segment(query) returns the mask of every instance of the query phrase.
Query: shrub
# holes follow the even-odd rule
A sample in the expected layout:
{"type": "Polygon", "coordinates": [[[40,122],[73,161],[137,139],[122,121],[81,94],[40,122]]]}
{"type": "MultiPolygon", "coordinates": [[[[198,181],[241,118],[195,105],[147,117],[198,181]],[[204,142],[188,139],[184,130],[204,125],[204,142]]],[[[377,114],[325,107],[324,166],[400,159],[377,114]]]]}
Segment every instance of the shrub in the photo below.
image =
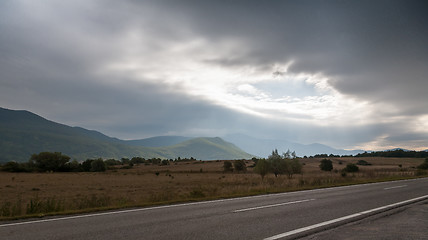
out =
{"type": "Polygon", "coordinates": [[[256,166],[254,168],[254,172],[260,174],[260,175],[262,179],[263,180],[265,176],[270,170],[270,166],[268,161],[264,159],[259,159],[257,162],[256,166]]]}
{"type": "Polygon", "coordinates": [[[2,171],[11,172],[28,172],[31,170],[29,169],[28,169],[25,163],[19,163],[11,161],[4,164],[1,169],[2,171]]]}
{"type": "Polygon", "coordinates": [[[359,165],[366,166],[372,165],[372,164],[364,160],[358,160],[359,161],[355,164],[359,165]]]}
{"type": "Polygon", "coordinates": [[[170,162],[169,161],[165,159],[166,160],[162,160],[160,165],[165,166],[170,164],[170,162]]]}
{"type": "Polygon", "coordinates": [[[205,195],[201,189],[194,189],[189,193],[189,197],[192,198],[201,198],[205,197],[205,195]]]}
{"type": "Polygon", "coordinates": [[[98,159],[96,160],[95,160],[91,162],[91,166],[90,171],[93,172],[102,172],[106,171],[106,166],[103,160],[104,159],[98,159]]]}
{"type": "Polygon", "coordinates": [[[74,160],[68,163],[68,165],[69,171],[73,172],[77,172],[82,171],[82,169],[80,163],[76,160],[74,160]]]}
{"type": "Polygon", "coordinates": [[[322,171],[331,171],[333,169],[333,165],[331,160],[327,159],[323,159],[320,161],[320,165],[319,166],[322,171]]]}
{"type": "Polygon", "coordinates": [[[347,173],[354,172],[358,172],[359,170],[358,166],[354,164],[350,163],[342,170],[345,172],[349,172],[347,173]]]}
{"type": "Polygon", "coordinates": [[[270,172],[274,173],[275,177],[282,174],[287,174],[289,178],[292,178],[293,174],[300,173],[302,172],[302,165],[298,160],[297,158],[292,159],[288,158],[288,154],[284,154],[284,156],[279,155],[277,150],[276,148],[268,158],[267,160],[269,164],[270,168],[270,172]]]}
{"type": "Polygon", "coordinates": [[[427,175],[427,171],[422,169],[417,169],[416,173],[414,174],[417,176],[422,176],[427,175]]]}
{"type": "Polygon", "coordinates": [[[293,174],[298,174],[302,173],[302,164],[297,160],[299,159],[295,158],[287,161],[291,162],[290,163],[291,168],[286,172],[291,179],[293,174]]]}
{"type": "Polygon", "coordinates": [[[428,158],[426,158],[424,162],[425,163],[423,163],[416,167],[419,169],[428,169],[428,158]]]}
{"type": "Polygon", "coordinates": [[[123,164],[121,162],[121,161],[113,159],[108,159],[104,161],[107,167],[108,166],[114,166],[123,164]]]}
{"type": "Polygon", "coordinates": [[[226,172],[232,172],[233,170],[232,163],[229,161],[224,161],[223,168],[225,173],[226,172]]]}
{"type": "Polygon", "coordinates": [[[42,153],[32,155],[29,162],[35,166],[39,171],[68,171],[68,163],[70,159],[71,158],[59,152],[40,152],[42,153]]]}
{"type": "Polygon", "coordinates": [[[234,169],[239,172],[242,171],[244,171],[245,173],[246,169],[246,165],[244,160],[237,160],[233,162],[234,169]]]}

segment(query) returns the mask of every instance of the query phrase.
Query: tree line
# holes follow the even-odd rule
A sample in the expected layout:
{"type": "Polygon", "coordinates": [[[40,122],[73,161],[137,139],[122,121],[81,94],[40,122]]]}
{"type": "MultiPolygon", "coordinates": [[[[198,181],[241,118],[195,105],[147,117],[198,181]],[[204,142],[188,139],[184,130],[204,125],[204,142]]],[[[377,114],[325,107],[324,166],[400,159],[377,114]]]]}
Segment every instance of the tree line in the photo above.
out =
{"type": "Polygon", "coordinates": [[[428,158],[428,151],[406,151],[402,149],[396,149],[398,150],[387,151],[367,152],[357,154],[355,157],[383,157],[410,158],[428,158]]]}
{"type": "Polygon", "coordinates": [[[92,159],[87,159],[81,163],[76,160],[70,161],[70,157],[59,152],[43,152],[36,154],[32,154],[28,162],[20,163],[12,161],[6,163],[1,166],[1,171],[14,172],[103,172],[110,168],[115,168],[115,166],[122,165],[122,168],[132,168],[135,164],[156,165],[170,165],[171,162],[196,161],[194,157],[188,158],[164,159],[158,158],[145,159],[141,157],[125,158],[121,158],[120,160],[112,159],[103,160],[102,158],[92,159]]]}

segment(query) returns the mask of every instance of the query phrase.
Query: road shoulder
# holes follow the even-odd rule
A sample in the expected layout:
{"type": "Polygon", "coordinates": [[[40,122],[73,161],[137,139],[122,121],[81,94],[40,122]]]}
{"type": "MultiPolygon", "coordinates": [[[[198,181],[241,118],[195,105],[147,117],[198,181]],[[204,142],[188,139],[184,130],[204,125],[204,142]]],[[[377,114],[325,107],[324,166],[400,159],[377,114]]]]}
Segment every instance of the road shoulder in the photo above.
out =
{"type": "Polygon", "coordinates": [[[362,219],[358,221],[346,224],[342,226],[305,237],[300,239],[304,240],[345,239],[349,240],[370,239],[408,239],[419,240],[426,239],[428,232],[428,200],[419,202],[401,207],[362,219]]]}

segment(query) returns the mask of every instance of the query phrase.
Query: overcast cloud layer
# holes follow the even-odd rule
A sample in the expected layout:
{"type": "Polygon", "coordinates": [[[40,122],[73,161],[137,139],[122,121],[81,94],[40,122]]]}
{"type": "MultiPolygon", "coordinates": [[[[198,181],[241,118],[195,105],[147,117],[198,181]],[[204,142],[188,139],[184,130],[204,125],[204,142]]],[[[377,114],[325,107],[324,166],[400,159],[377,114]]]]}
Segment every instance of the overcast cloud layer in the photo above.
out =
{"type": "Polygon", "coordinates": [[[428,26],[427,3],[422,1],[155,1],[28,1],[6,0],[0,2],[0,107],[29,110],[57,122],[98,130],[108,135],[125,139],[134,139],[160,135],[213,136],[242,133],[256,137],[282,139],[303,143],[323,143],[337,148],[381,150],[397,147],[419,150],[428,149],[428,26]]]}

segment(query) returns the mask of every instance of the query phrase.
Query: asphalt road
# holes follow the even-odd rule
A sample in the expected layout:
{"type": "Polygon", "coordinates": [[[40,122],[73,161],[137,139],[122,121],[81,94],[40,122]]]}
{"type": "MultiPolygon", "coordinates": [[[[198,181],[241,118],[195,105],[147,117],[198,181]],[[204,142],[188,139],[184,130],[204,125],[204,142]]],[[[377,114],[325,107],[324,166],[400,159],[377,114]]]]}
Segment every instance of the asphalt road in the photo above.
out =
{"type": "Polygon", "coordinates": [[[299,239],[302,240],[329,240],[333,239],[348,240],[388,240],[392,239],[397,240],[426,240],[428,235],[428,200],[419,202],[395,209],[366,218],[359,221],[353,222],[299,239]]]}
{"type": "Polygon", "coordinates": [[[125,210],[73,216],[47,218],[13,222],[0,222],[0,239],[92,239],[236,239],[271,239],[300,237],[319,230],[344,224],[392,208],[399,207],[401,203],[405,204],[428,199],[428,178],[421,179],[351,186],[278,194],[202,202],[125,210]]]}

